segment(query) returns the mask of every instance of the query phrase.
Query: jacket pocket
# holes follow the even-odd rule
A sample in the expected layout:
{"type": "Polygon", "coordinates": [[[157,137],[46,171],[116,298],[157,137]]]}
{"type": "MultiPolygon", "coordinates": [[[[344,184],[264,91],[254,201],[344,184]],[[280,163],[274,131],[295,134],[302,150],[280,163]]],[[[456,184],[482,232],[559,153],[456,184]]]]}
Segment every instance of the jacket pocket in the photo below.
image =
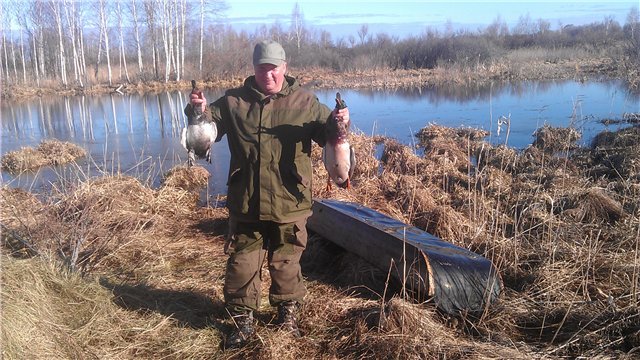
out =
{"type": "Polygon", "coordinates": [[[243,168],[236,168],[230,172],[227,183],[227,208],[234,213],[244,214],[248,213],[249,209],[248,201],[249,197],[248,192],[248,179],[245,178],[249,175],[243,168]]]}

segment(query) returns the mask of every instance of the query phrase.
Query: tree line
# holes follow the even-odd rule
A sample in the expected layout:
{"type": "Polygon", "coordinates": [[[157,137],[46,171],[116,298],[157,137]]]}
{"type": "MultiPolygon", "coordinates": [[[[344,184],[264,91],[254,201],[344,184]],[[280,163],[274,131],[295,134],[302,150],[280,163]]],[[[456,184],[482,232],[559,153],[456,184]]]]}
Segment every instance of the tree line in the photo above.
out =
{"type": "Polygon", "coordinates": [[[474,30],[455,30],[449,21],[441,31],[428,27],[417,34],[402,38],[384,33],[371,34],[364,23],[355,34],[334,40],[328,31],[314,29],[305,23],[303,11],[298,4],[293,7],[288,27],[280,23],[259,26],[252,32],[237,30],[219,20],[229,6],[222,0],[94,0],[89,2],[73,0],[7,0],[1,2],[2,26],[0,65],[3,85],[83,87],[101,83],[115,84],[154,81],[177,81],[187,78],[216,79],[245,74],[249,71],[252,46],[258,39],[271,38],[283,44],[292,66],[329,68],[338,71],[363,71],[379,69],[417,69],[451,65],[470,66],[496,61],[511,51],[522,49],[546,49],[551,54],[560,49],[578,49],[596,55],[607,55],[622,60],[629,71],[640,68],[640,16],[637,7],[631,8],[623,25],[608,15],[598,22],[582,26],[560,25],[554,31],[545,19],[531,19],[529,15],[520,16],[516,25],[510,28],[499,15],[486,28],[474,30]]]}

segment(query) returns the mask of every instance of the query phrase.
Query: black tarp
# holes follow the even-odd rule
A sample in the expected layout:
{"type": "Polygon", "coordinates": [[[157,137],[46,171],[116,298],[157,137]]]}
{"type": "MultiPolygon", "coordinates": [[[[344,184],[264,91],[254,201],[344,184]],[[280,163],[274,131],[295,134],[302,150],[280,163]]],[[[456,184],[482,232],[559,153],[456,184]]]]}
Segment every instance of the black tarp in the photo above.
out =
{"type": "Polygon", "coordinates": [[[479,313],[498,298],[502,288],[502,281],[495,267],[489,259],[440,239],[431,234],[359,204],[335,200],[315,199],[313,207],[313,215],[309,218],[308,228],[326,239],[359,256],[384,271],[392,271],[391,275],[404,284],[417,301],[433,301],[440,310],[448,314],[457,315],[461,313],[479,313]]]}

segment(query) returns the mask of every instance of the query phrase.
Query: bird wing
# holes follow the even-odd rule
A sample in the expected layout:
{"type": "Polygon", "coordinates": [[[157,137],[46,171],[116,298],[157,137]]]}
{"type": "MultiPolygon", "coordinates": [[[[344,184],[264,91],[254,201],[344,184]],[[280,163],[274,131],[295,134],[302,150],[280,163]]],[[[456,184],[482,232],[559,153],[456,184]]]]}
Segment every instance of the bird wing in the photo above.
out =
{"type": "Polygon", "coordinates": [[[210,143],[212,144],[216,141],[217,137],[217,126],[215,122],[211,122],[207,123],[210,128],[211,129],[207,132],[210,136],[210,143]]]}
{"type": "Polygon", "coordinates": [[[355,152],[352,145],[351,147],[350,145],[350,163],[349,174],[349,178],[350,180],[353,176],[354,171],[356,166],[356,159],[355,152]]]}
{"type": "Polygon", "coordinates": [[[186,149],[189,150],[187,147],[186,141],[187,135],[187,129],[185,126],[182,130],[180,140],[181,145],[186,149]]]}

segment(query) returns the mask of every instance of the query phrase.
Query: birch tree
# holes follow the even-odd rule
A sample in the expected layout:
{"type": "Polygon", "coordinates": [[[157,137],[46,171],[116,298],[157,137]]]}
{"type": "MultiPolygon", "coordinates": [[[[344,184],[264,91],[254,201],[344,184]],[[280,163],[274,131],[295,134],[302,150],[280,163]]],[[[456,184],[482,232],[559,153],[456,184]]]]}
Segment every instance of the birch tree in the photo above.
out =
{"type": "MultiPolygon", "coordinates": [[[[21,11],[21,3],[16,1],[10,1],[0,5],[0,13],[3,19],[2,29],[11,29],[11,25],[18,16],[21,11]]],[[[15,31],[8,31],[9,35],[9,42],[11,50],[11,62],[13,69],[14,82],[19,83],[18,66],[19,61],[18,56],[19,55],[16,51],[17,42],[15,34],[15,31]]],[[[20,41],[22,46],[22,31],[20,31],[20,41]]],[[[21,60],[23,67],[24,65],[24,59],[21,60]]],[[[5,65],[9,67],[9,64],[5,65]]],[[[22,71],[22,72],[24,76],[24,71],[22,71]]]]}
{"type": "Polygon", "coordinates": [[[80,60],[81,72],[83,79],[84,77],[84,82],[82,83],[86,83],[87,77],[86,56],[85,57],[84,35],[84,30],[80,27],[78,31],[79,33],[79,38],[80,60]]]}
{"type": "Polygon", "coordinates": [[[23,84],[27,84],[26,71],[26,61],[24,49],[24,43],[23,32],[21,29],[20,34],[20,42],[21,60],[22,66],[23,84]]]}
{"type": "Polygon", "coordinates": [[[157,29],[156,19],[155,4],[156,0],[146,0],[144,3],[145,14],[146,16],[146,21],[148,32],[151,36],[152,49],[152,53],[154,72],[155,77],[159,79],[159,53],[156,27],[157,29]]]}
{"type": "Polygon", "coordinates": [[[185,50],[186,52],[185,43],[185,33],[187,14],[187,4],[186,0],[181,0],[180,14],[181,18],[181,52],[180,66],[184,77],[184,73],[185,63],[184,65],[185,57],[185,50]]]}
{"type": "Polygon", "coordinates": [[[82,69],[80,55],[78,50],[79,46],[79,36],[77,35],[79,32],[79,17],[76,6],[76,2],[72,0],[64,0],[65,9],[65,13],[67,20],[72,51],[72,59],[74,70],[74,79],[80,86],[84,86],[82,79],[82,69]]]}
{"type": "Polygon", "coordinates": [[[100,64],[101,63],[103,43],[103,36],[102,31],[101,22],[99,19],[99,28],[100,28],[98,40],[97,52],[95,65],[94,72],[94,77],[97,81],[98,80],[100,64]]]}
{"type": "Polygon", "coordinates": [[[43,79],[47,76],[47,72],[45,52],[45,29],[50,29],[49,25],[51,18],[44,2],[37,0],[33,0],[29,2],[22,3],[23,7],[18,15],[17,20],[18,24],[26,31],[30,48],[31,47],[29,76],[32,81],[35,77],[36,86],[40,86],[43,79]]]}
{"type": "Polygon", "coordinates": [[[7,50],[7,46],[5,33],[6,32],[2,31],[2,46],[3,50],[4,58],[1,64],[0,65],[4,69],[5,73],[5,78],[7,82],[10,82],[9,65],[7,50]]]}
{"type": "Polygon", "coordinates": [[[172,44],[170,41],[171,35],[172,33],[170,24],[171,22],[170,6],[167,0],[162,0],[161,23],[161,31],[164,51],[165,57],[165,68],[164,81],[168,83],[169,77],[171,64],[172,44]]]}
{"type": "Polygon", "coordinates": [[[55,1],[51,3],[51,9],[54,15],[57,31],[59,44],[58,53],[59,58],[60,62],[60,75],[63,86],[67,86],[68,84],[66,70],[66,58],[62,25],[62,12],[60,6],[60,2],[55,1]]]}
{"type": "Polygon", "coordinates": [[[34,64],[35,47],[31,50],[31,39],[35,39],[33,31],[27,19],[28,19],[29,9],[30,5],[24,2],[24,6],[17,15],[16,21],[20,27],[21,54],[23,73],[23,82],[27,84],[27,66],[29,66],[29,73],[33,76],[28,76],[31,78],[37,77],[37,67],[32,67],[34,64]],[[27,51],[23,50],[26,42],[27,51]],[[29,58],[26,56],[30,51],[29,58]],[[25,38],[25,33],[26,35],[26,41],[25,38]]]}
{"type": "Polygon", "coordinates": [[[36,38],[35,33],[32,37],[33,53],[33,63],[34,71],[36,79],[36,84],[39,88],[40,84],[40,73],[38,63],[38,55],[36,42],[36,38]]]}
{"type": "Polygon", "coordinates": [[[200,36],[199,43],[200,41],[199,52],[199,72],[200,76],[202,76],[203,54],[204,32],[204,0],[200,0],[200,36]]]}
{"type": "Polygon", "coordinates": [[[123,14],[120,0],[118,0],[116,3],[117,12],[116,12],[118,20],[118,29],[120,44],[119,49],[120,47],[119,56],[119,69],[120,73],[119,74],[120,78],[122,78],[122,69],[123,65],[126,79],[128,83],[130,83],[130,79],[127,67],[126,59],[126,55],[124,43],[123,24],[123,14]]]}
{"type": "MultiPolygon", "coordinates": [[[[109,86],[112,86],[112,74],[110,58],[109,51],[109,41],[106,10],[106,0],[99,0],[99,6],[100,32],[100,39],[104,41],[105,54],[107,62],[108,80],[109,86]]],[[[98,61],[98,65],[100,61],[100,51],[101,47],[99,45],[98,61]]],[[[96,67],[96,74],[98,70],[96,67]]]]}
{"type": "Polygon", "coordinates": [[[637,33],[638,26],[640,26],[640,13],[637,7],[633,6],[635,7],[632,7],[627,15],[626,20],[626,24],[629,29],[630,33],[631,40],[634,41],[637,36],[636,31],[637,33]]]}
{"type": "Polygon", "coordinates": [[[293,9],[292,14],[292,20],[291,29],[292,37],[295,41],[298,52],[300,51],[303,34],[304,28],[303,22],[304,22],[303,18],[303,14],[298,3],[296,2],[293,9]]]}
{"type": "Polygon", "coordinates": [[[2,21],[0,24],[0,31],[2,34],[2,44],[1,42],[4,58],[0,65],[0,70],[4,67],[5,75],[6,82],[10,82],[9,63],[7,48],[8,47],[6,33],[5,29],[9,28],[10,21],[10,17],[8,13],[7,15],[7,10],[4,3],[0,1],[0,13],[4,15],[1,17],[2,21]]]}
{"type": "Polygon", "coordinates": [[[171,8],[173,13],[171,18],[174,19],[173,27],[175,28],[175,46],[174,59],[174,65],[176,76],[176,80],[180,80],[181,76],[181,55],[180,53],[181,49],[180,40],[181,42],[180,29],[180,17],[181,9],[180,11],[181,4],[178,0],[174,0],[171,8]]]}
{"type": "Polygon", "coordinates": [[[38,33],[37,36],[38,56],[37,63],[39,66],[41,76],[44,78],[47,76],[47,70],[45,65],[44,36],[44,27],[45,19],[43,6],[39,2],[35,2],[34,17],[35,15],[34,23],[36,24],[38,33]]]}
{"type": "Polygon", "coordinates": [[[132,18],[133,16],[134,32],[137,51],[138,72],[139,76],[142,75],[144,69],[143,64],[141,44],[139,31],[139,27],[137,15],[136,4],[136,0],[131,0],[132,18]]]}
{"type": "Polygon", "coordinates": [[[11,43],[11,55],[13,68],[14,76],[16,83],[18,82],[18,77],[16,61],[15,45],[15,41],[12,39],[10,43],[11,43]]]}

